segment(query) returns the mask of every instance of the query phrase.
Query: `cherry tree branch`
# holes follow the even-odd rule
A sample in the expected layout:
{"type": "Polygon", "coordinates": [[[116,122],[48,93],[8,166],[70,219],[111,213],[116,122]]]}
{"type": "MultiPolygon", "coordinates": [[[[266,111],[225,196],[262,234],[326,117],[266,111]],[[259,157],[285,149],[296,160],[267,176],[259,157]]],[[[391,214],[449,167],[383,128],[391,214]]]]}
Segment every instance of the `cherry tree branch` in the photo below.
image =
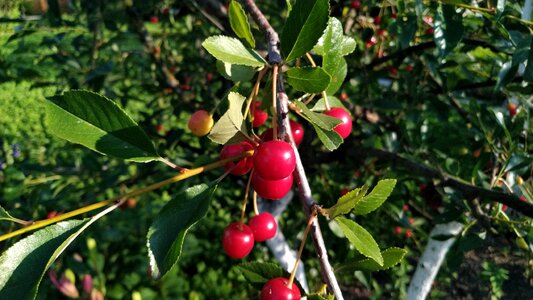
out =
{"type": "MultiPolygon", "coordinates": [[[[284,89],[281,71],[278,75],[276,95],[277,99],[279,134],[280,140],[287,136],[294,150],[296,158],[296,168],[294,172],[298,188],[300,199],[308,216],[313,208],[317,206],[313,199],[307,176],[291,133],[288,115],[289,110],[288,105],[289,101],[284,89]]],[[[321,274],[324,281],[337,300],[344,299],[340,288],[328,258],[327,251],[317,218],[315,218],[310,228],[310,232],[313,243],[321,268],[321,274]]],[[[280,50],[280,42],[278,34],[272,27],[261,11],[256,5],[254,0],[242,0],[243,4],[254,20],[265,33],[268,44],[268,62],[272,65],[281,65],[283,61],[280,50]]]]}
{"type": "Polygon", "coordinates": [[[336,153],[330,159],[335,159],[340,155],[344,155],[359,159],[372,157],[389,163],[393,166],[408,170],[413,174],[438,181],[439,186],[449,187],[461,192],[464,197],[471,202],[478,198],[485,201],[489,200],[498,203],[504,204],[528,217],[533,218],[533,204],[520,200],[519,196],[477,186],[439,170],[418,162],[406,158],[398,154],[383,150],[372,148],[361,147],[353,144],[349,147],[343,147],[340,151],[349,151],[349,153],[336,153]]]}

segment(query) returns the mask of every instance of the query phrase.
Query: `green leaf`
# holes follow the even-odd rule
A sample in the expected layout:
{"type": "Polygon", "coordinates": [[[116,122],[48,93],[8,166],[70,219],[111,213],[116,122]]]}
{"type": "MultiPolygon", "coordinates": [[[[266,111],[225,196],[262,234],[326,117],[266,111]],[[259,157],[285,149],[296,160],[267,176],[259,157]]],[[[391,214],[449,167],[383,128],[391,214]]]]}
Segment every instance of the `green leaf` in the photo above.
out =
{"type": "MultiPolygon", "coordinates": [[[[266,282],[274,278],[281,277],[287,278],[291,275],[287,271],[283,270],[279,265],[274,263],[256,262],[247,262],[237,265],[236,267],[243,275],[248,282],[253,286],[260,290],[266,282]]],[[[295,279],[295,283],[297,284],[301,291],[303,290],[301,284],[295,279]]]]}
{"type": "Polygon", "coordinates": [[[381,253],[383,260],[383,266],[381,266],[372,259],[365,259],[354,262],[344,264],[337,270],[339,273],[343,273],[347,272],[351,273],[357,270],[370,271],[370,272],[384,270],[389,269],[394,266],[401,262],[407,252],[407,250],[400,248],[393,247],[385,250],[381,253]]]}
{"type": "Polygon", "coordinates": [[[319,139],[322,143],[329,151],[333,151],[337,149],[343,142],[344,141],[340,135],[336,132],[331,130],[332,131],[329,131],[325,130],[314,124],[312,124],[313,127],[319,139]]]}
{"type": "Polygon", "coordinates": [[[251,31],[247,16],[244,10],[238,2],[234,0],[231,0],[229,7],[229,12],[228,12],[230,24],[231,27],[237,36],[246,43],[248,47],[255,48],[255,41],[251,31]]]}
{"type": "Polygon", "coordinates": [[[100,153],[111,156],[139,162],[146,162],[159,159],[157,152],[146,134],[116,103],[105,97],[89,91],[77,90],[47,98],[46,104],[46,123],[52,133],[59,137],[84,146],[100,153]]]}
{"type": "Polygon", "coordinates": [[[380,207],[389,196],[394,188],[396,183],[396,179],[383,179],[385,180],[380,180],[370,193],[357,202],[353,210],[354,213],[358,215],[364,215],[369,213],[380,207]]]}
{"type": "Polygon", "coordinates": [[[338,224],[341,229],[350,242],[359,252],[365,256],[373,259],[378,265],[383,266],[384,262],[378,245],[370,233],[365,229],[354,221],[340,216],[334,219],[338,224]]]}
{"type": "Polygon", "coordinates": [[[46,227],[19,241],[2,254],[0,258],[0,293],[0,299],[35,299],[40,282],[45,272],[57,258],[84,230],[103,216],[117,208],[120,204],[115,204],[102,211],[90,219],[65,221],[46,227]]]}
{"type": "Polygon", "coordinates": [[[343,45],[344,37],[342,25],[338,19],[334,18],[330,18],[327,27],[315,48],[320,53],[322,53],[323,59],[322,65],[324,69],[331,77],[331,81],[326,91],[327,95],[333,95],[341,86],[347,73],[347,65],[345,60],[343,57],[343,45]]]}
{"type": "MultiPolygon", "coordinates": [[[[347,111],[349,112],[349,111],[341,100],[334,96],[328,95],[327,97],[330,107],[339,107],[343,108],[347,111]]],[[[324,98],[320,98],[314,105],[311,109],[313,111],[318,112],[322,112],[326,110],[324,98]]]]}
{"type": "Polygon", "coordinates": [[[10,215],[1,205],[0,207],[0,220],[2,220],[11,221],[15,219],[15,218],[10,215]]]}
{"type": "Polygon", "coordinates": [[[530,44],[528,57],[527,62],[523,75],[524,80],[529,82],[533,82],[533,39],[531,39],[531,43],[530,44]]]}
{"type": "Polygon", "coordinates": [[[246,99],[244,96],[234,92],[230,92],[228,96],[229,103],[229,107],[227,111],[214,125],[208,137],[214,142],[219,144],[236,143],[245,139],[247,135],[247,132],[242,111],[242,106],[246,99]]]}
{"type": "Polygon", "coordinates": [[[301,110],[302,116],[312,124],[317,126],[328,131],[330,131],[335,127],[343,121],[336,118],[328,116],[322,113],[312,112],[314,111],[309,110],[305,104],[299,101],[294,101],[297,107],[301,110]]]}
{"type": "Polygon", "coordinates": [[[245,47],[238,39],[225,36],[211,36],[204,41],[202,45],[209,53],[219,60],[227,63],[255,67],[263,67],[267,62],[256,52],[252,49],[245,47]]]}
{"type": "Polygon", "coordinates": [[[251,67],[243,65],[238,65],[226,63],[219,60],[217,60],[216,67],[220,74],[227,79],[231,80],[235,82],[246,81],[251,80],[257,71],[256,68],[251,67]]]}
{"type": "Polygon", "coordinates": [[[462,15],[455,12],[455,6],[451,5],[439,5],[435,19],[434,34],[435,42],[439,51],[439,55],[443,57],[450,53],[458,44],[462,38],[463,34],[463,28],[462,15]]]}
{"type": "Polygon", "coordinates": [[[149,255],[151,268],[153,276],[157,278],[167,273],[179,259],[182,251],[183,244],[187,231],[201,219],[206,215],[211,202],[212,197],[216,189],[216,184],[201,184],[189,188],[183,192],[177,195],[163,207],[151,225],[147,235],[147,244],[149,255]]]}
{"type": "Polygon", "coordinates": [[[273,263],[253,262],[248,262],[237,265],[236,267],[243,275],[248,282],[254,286],[256,286],[260,289],[266,282],[273,278],[279,277],[283,277],[287,272],[281,268],[278,264],[273,263]]]}
{"type": "Polygon", "coordinates": [[[319,93],[325,90],[328,86],[331,80],[330,75],[320,67],[305,67],[301,68],[295,67],[289,69],[286,73],[288,82],[294,89],[308,93],[319,93]]]}
{"type": "MultiPolygon", "coordinates": [[[[324,42],[331,37],[327,37],[333,33],[339,36],[337,38],[340,42],[340,50],[339,55],[345,56],[351,53],[355,50],[356,45],[356,41],[352,37],[346,36],[343,33],[342,23],[337,19],[331,16],[328,23],[328,26],[312,50],[316,54],[323,56],[330,50],[328,49],[324,49],[324,42]]],[[[330,47],[332,45],[327,45],[330,47]]]]}
{"type": "Polygon", "coordinates": [[[326,209],[322,209],[326,216],[332,219],[340,215],[346,214],[350,212],[354,207],[366,194],[369,188],[366,185],[360,188],[357,188],[347,193],[338,199],[337,203],[331,207],[326,209]]]}
{"type": "Polygon", "coordinates": [[[498,74],[498,77],[493,91],[496,92],[500,91],[500,89],[504,87],[513,80],[518,70],[518,65],[514,65],[511,61],[507,61],[509,62],[504,63],[498,74]]]}
{"type": "Polygon", "coordinates": [[[297,0],[291,10],[281,34],[281,46],[282,52],[287,62],[302,56],[307,52],[310,51],[317,42],[327,25],[329,12],[329,0],[297,0]]]}
{"type": "Polygon", "coordinates": [[[335,59],[332,57],[324,56],[323,66],[326,71],[331,75],[331,81],[326,91],[327,95],[332,95],[336,93],[342,85],[347,74],[347,65],[346,60],[342,57],[338,57],[335,59]]]}

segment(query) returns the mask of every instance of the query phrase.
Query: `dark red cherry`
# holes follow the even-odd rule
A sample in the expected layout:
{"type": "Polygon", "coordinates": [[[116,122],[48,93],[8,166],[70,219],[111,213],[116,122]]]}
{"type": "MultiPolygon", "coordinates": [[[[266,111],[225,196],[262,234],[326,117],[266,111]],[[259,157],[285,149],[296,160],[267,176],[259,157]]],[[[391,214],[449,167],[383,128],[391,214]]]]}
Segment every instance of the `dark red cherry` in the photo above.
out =
{"type": "Polygon", "coordinates": [[[254,172],[252,176],[252,183],[253,187],[257,194],[263,198],[274,200],[280,199],[286,195],[290,190],[292,186],[293,182],[293,177],[291,173],[288,177],[276,180],[268,180],[261,177],[258,173],[254,172]]]}
{"type": "Polygon", "coordinates": [[[288,279],[286,278],[274,278],[267,282],[263,287],[261,293],[261,300],[284,300],[301,299],[301,294],[299,289],[296,284],[292,284],[291,287],[287,287],[288,279]]]}
{"type": "MultiPolygon", "coordinates": [[[[247,157],[235,162],[228,162],[224,167],[226,171],[233,169],[230,173],[237,176],[246,174],[252,168],[253,164],[253,157],[247,157]]],[[[236,156],[246,151],[253,150],[253,146],[244,140],[242,143],[236,144],[225,145],[222,149],[220,153],[220,159],[224,159],[236,156]]]]}

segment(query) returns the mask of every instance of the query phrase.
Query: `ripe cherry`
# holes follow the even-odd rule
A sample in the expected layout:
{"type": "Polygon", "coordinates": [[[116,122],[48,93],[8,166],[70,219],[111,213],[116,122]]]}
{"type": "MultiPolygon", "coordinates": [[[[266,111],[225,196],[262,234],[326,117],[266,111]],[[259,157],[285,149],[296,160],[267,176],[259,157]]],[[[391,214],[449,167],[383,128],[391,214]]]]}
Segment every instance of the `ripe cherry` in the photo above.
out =
{"type": "Polygon", "coordinates": [[[345,101],[349,98],[348,97],[347,93],[343,91],[340,95],[339,98],[341,101],[345,101]]]}
{"type": "Polygon", "coordinates": [[[188,127],[194,135],[199,136],[203,136],[207,135],[210,131],[214,124],[214,121],[211,115],[207,111],[203,110],[199,110],[192,114],[188,122],[188,127]]]}
{"type": "Polygon", "coordinates": [[[277,223],[274,217],[270,213],[266,212],[263,212],[250,219],[248,226],[252,229],[255,241],[260,242],[268,240],[272,238],[276,235],[277,229],[277,223]]]}
{"type": "Polygon", "coordinates": [[[400,235],[402,232],[403,231],[401,227],[400,226],[396,226],[394,229],[394,233],[398,235],[400,235]]]}
{"type": "MultiPolygon", "coordinates": [[[[304,133],[304,129],[302,125],[295,121],[290,120],[291,131],[295,144],[298,145],[303,141],[304,133]]],[[[273,140],[273,129],[269,128],[262,133],[260,137],[262,141],[269,141],[273,140]]]]}
{"type": "Polygon", "coordinates": [[[265,123],[268,118],[268,114],[264,111],[261,108],[261,102],[259,101],[254,101],[251,106],[251,107],[250,111],[253,116],[253,120],[252,125],[255,128],[259,127],[265,123]]]}
{"type": "Polygon", "coordinates": [[[156,16],[151,16],[150,18],[150,22],[153,24],[157,24],[159,21],[158,17],[156,16]]]}
{"type": "Polygon", "coordinates": [[[515,104],[511,102],[510,102],[507,104],[507,108],[510,116],[513,117],[517,114],[517,108],[516,104],[515,104]]]}
{"type": "Polygon", "coordinates": [[[232,258],[239,259],[246,257],[251,251],[254,245],[254,238],[253,233],[250,227],[245,224],[239,222],[235,222],[228,225],[224,231],[223,238],[223,247],[226,254],[232,258]]]}
{"type": "Polygon", "coordinates": [[[260,197],[268,199],[275,200],[279,199],[285,196],[290,190],[292,186],[293,182],[293,178],[292,174],[284,178],[275,180],[271,180],[265,179],[259,175],[256,171],[252,176],[252,184],[256,192],[260,197]]]}
{"type": "Polygon", "coordinates": [[[358,0],[352,0],[351,3],[351,7],[355,9],[359,9],[361,5],[361,2],[358,0]]]}
{"type": "Polygon", "coordinates": [[[253,164],[255,169],[255,173],[259,175],[264,179],[269,180],[277,180],[285,178],[293,173],[296,163],[294,151],[291,145],[283,141],[266,141],[268,142],[261,143],[255,152],[253,159],[253,164]]]}
{"type": "Polygon", "coordinates": [[[295,144],[298,145],[303,141],[304,135],[304,129],[302,125],[297,122],[291,120],[289,121],[290,123],[291,131],[295,144]]]}
{"type": "Polygon", "coordinates": [[[324,114],[341,120],[342,122],[334,128],[334,132],[335,131],[344,139],[350,135],[352,128],[352,122],[350,114],[344,109],[339,107],[335,107],[328,111],[325,111],[324,114]]]}
{"type": "Polygon", "coordinates": [[[376,25],[380,25],[381,21],[381,17],[379,15],[374,18],[374,22],[376,25]]]}
{"type": "MultiPolygon", "coordinates": [[[[249,172],[253,165],[253,161],[252,157],[247,157],[235,162],[228,162],[224,167],[226,171],[231,170],[230,174],[236,175],[238,176],[243,175],[249,172]]],[[[244,140],[242,143],[236,144],[225,145],[222,149],[220,153],[220,159],[224,159],[232,157],[239,155],[244,152],[251,150],[253,150],[253,146],[244,140]]]]}
{"type": "Polygon", "coordinates": [[[45,218],[49,219],[53,218],[61,214],[59,214],[59,213],[55,211],[52,211],[47,213],[47,217],[45,218]]]}
{"type": "Polygon", "coordinates": [[[299,289],[296,284],[292,284],[290,288],[287,285],[289,280],[286,278],[282,278],[281,277],[272,279],[265,284],[262,289],[261,294],[261,300],[284,300],[301,299],[301,294],[299,289]]]}

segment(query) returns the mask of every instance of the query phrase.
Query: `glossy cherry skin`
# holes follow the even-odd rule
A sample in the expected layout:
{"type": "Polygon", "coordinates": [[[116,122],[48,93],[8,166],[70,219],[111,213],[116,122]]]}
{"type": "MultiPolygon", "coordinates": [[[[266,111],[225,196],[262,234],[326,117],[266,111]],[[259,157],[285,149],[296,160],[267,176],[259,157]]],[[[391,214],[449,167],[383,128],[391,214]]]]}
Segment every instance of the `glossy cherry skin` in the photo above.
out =
{"type": "Polygon", "coordinates": [[[265,284],[262,289],[261,294],[261,300],[284,300],[301,299],[301,294],[299,289],[296,284],[292,284],[291,288],[287,287],[288,279],[279,277],[281,278],[276,278],[272,279],[265,284]]]}
{"type": "Polygon", "coordinates": [[[272,238],[276,235],[277,229],[277,223],[274,217],[270,213],[266,212],[263,212],[250,219],[248,223],[249,227],[252,229],[254,236],[255,242],[260,242],[268,240],[272,238]]]}
{"type": "Polygon", "coordinates": [[[333,129],[344,139],[349,136],[352,130],[352,122],[350,114],[344,109],[339,107],[335,107],[326,112],[325,110],[324,114],[341,120],[343,122],[342,123],[338,125],[333,129]]]}
{"type": "Polygon", "coordinates": [[[260,197],[273,200],[277,200],[285,196],[290,190],[292,186],[293,182],[293,177],[291,173],[288,177],[277,180],[268,180],[263,178],[255,172],[252,176],[252,183],[253,187],[256,192],[260,197]]]}
{"type": "MultiPolygon", "coordinates": [[[[243,175],[249,172],[253,165],[253,161],[252,157],[247,157],[235,162],[228,162],[224,167],[226,171],[231,170],[230,174],[237,175],[243,175]],[[232,167],[235,166],[235,168],[232,167]]],[[[225,145],[222,149],[220,153],[220,159],[223,159],[231,157],[236,156],[246,151],[253,150],[253,146],[245,141],[238,144],[225,145]]]]}
{"type": "Polygon", "coordinates": [[[267,141],[259,145],[253,156],[254,171],[264,179],[271,180],[279,180],[288,177],[294,170],[296,163],[294,150],[291,145],[283,141],[267,141]]]}
{"type": "Polygon", "coordinates": [[[303,141],[304,135],[304,129],[302,125],[297,122],[290,120],[291,131],[295,144],[298,145],[303,141]]]}
{"type": "Polygon", "coordinates": [[[252,125],[255,128],[259,127],[265,123],[268,118],[268,114],[264,111],[261,108],[261,102],[259,101],[254,101],[254,103],[253,103],[250,111],[253,116],[253,120],[252,125]]]}
{"type": "Polygon", "coordinates": [[[203,110],[199,110],[192,114],[188,122],[188,127],[194,135],[199,136],[203,136],[207,135],[210,131],[214,124],[214,121],[211,115],[207,111],[203,110]]]}
{"type": "Polygon", "coordinates": [[[245,224],[239,222],[235,222],[228,225],[224,231],[223,236],[223,246],[224,250],[228,256],[232,258],[239,259],[246,257],[251,251],[254,245],[254,238],[253,233],[251,228],[245,224]]]}
{"type": "MultiPolygon", "coordinates": [[[[295,144],[298,145],[303,141],[304,133],[304,129],[302,125],[297,122],[290,120],[291,131],[295,144]]],[[[268,141],[273,140],[273,129],[269,128],[262,133],[260,137],[262,141],[268,141]]]]}

